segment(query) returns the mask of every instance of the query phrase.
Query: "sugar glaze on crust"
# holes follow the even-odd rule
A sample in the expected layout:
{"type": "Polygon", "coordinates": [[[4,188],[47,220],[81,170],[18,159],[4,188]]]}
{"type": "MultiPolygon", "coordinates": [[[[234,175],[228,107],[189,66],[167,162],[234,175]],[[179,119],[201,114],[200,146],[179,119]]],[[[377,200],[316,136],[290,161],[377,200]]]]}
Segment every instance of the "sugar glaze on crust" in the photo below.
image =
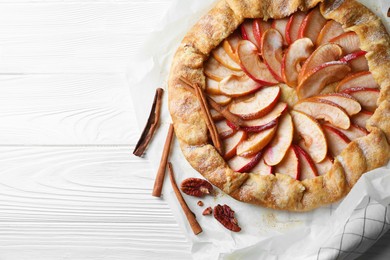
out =
{"type": "Polygon", "coordinates": [[[390,39],[379,18],[368,9],[354,0],[220,0],[214,6],[185,36],[174,57],[169,78],[169,108],[179,142],[184,155],[194,169],[198,171],[213,184],[237,200],[270,208],[293,211],[307,211],[336,201],[344,197],[364,173],[387,164],[390,158],[390,73],[390,39]],[[203,71],[203,63],[207,60],[210,53],[220,42],[226,38],[247,18],[277,19],[286,17],[299,10],[306,11],[320,3],[320,11],[326,19],[332,19],[343,25],[344,30],[356,32],[359,37],[361,50],[368,51],[366,55],[370,71],[379,85],[381,90],[376,111],[367,123],[368,135],[352,141],[335,159],[331,169],[324,175],[311,179],[300,181],[283,174],[267,175],[234,172],[208,141],[208,133],[206,124],[202,116],[200,106],[195,96],[184,88],[178,77],[183,76],[205,88],[205,77],[203,71]]]}

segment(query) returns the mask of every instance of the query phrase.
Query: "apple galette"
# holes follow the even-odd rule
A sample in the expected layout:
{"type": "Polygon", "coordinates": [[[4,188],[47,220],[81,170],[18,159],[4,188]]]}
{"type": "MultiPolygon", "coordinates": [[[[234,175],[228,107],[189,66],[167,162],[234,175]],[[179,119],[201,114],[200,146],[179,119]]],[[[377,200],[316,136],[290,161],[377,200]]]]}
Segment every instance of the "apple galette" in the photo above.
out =
{"type": "Polygon", "coordinates": [[[173,61],[169,81],[169,106],[176,133],[185,156],[192,166],[213,184],[237,200],[272,208],[293,211],[305,211],[336,201],[346,195],[363,173],[388,163],[390,155],[390,49],[389,36],[379,18],[364,6],[353,0],[220,0],[186,35],[177,51],[173,61]]]}

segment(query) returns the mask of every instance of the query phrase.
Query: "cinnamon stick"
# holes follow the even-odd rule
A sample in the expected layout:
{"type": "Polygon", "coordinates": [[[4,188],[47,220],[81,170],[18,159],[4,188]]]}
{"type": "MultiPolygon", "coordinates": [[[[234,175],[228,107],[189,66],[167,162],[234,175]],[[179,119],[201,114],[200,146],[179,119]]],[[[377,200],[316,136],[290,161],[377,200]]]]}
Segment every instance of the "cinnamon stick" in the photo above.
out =
{"type": "Polygon", "coordinates": [[[161,196],[161,193],[165,175],[166,167],[169,155],[171,145],[173,137],[174,131],[174,129],[173,124],[170,124],[163,151],[160,163],[156,177],[152,194],[152,196],[159,197],[161,196]]]}
{"type": "Polygon", "coordinates": [[[140,139],[139,139],[133,152],[134,155],[141,157],[144,153],[150,142],[159,124],[160,114],[162,102],[163,89],[161,88],[157,88],[155,94],[153,104],[150,113],[149,117],[141,135],[140,139]]]}
{"type": "MultiPolygon", "coordinates": [[[[208,97],[207,98],[208,102],[212,108],[216,110],[223,115],[225,119],[226,119],[232,123],[237,126],[241,126],[245,124],[244,123],[243,120],[239,117],[233,114],[229,111],[227,107],[222,106],[215,102],[212,98],[208,97]]],[[[194,86],[192,84],[189,80],[182,76],[179,79],[186,85],[183,85],[186,89],[194,94],[195,94],[194,86]]]]}
{"type": "Polygon", "coordinates": [[[175,180],[173,168],[171,163],[169,161],[168,166],[171,184],[175,194],[182,208],[187,219],[194,234],[197,235],[202,232],[202,229],[197,220],[193,212],[191,211],[183,197],[179,189],[175,180]]]}
{"type": "Polygon", "coordinates": [[[194,87],[196,95],[200,103],[202,112],[203,112],[207,126],[209,130],[211,137],[213,143],[218,152],[222,155],[224,154],[223,151],[223,147],[219,137],[219,135],[215,125],[213,121],[209,110],[207,104],[206,98],[202,90],[199,85],[195,84],[194,87]]]}

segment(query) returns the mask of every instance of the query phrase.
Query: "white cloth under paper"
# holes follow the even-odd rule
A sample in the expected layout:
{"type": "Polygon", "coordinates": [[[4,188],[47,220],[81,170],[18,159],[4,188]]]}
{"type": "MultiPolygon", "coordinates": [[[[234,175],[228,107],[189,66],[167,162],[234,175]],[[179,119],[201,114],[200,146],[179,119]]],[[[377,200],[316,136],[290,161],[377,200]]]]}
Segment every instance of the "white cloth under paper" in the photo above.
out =
{"type": "MultiPolygon", "coordinates": [[[[169,203],[179,224],[193,245],[192,250],[194,259],[333,259],[354,259],[363,253],[390,228],[390,169],[389,165],[364,175],[345,199],[338,203],[305,213],[292,213],[268,209],[239,202],[220,192],[216,197],[203,197],[204,206],[200,207],[196,204],[199,199],[183,195],[196,216],[204,231],[200,235],[194,236],[171,188],[168,178],[164,180],[163,199],[169,203]],[[227,203],[234,211],[242,229],[238,234],[226,229],[211,216],[202,216],[202,211],[207,207],[227,203]]],[[[178,0],[173,2],[168,11],[145,45],[137,60],[132,61],[128,75],[129,83],[140,127],[145,124],[156,87],[161,86],[167,91],[166,83],[173,54],[185,34],[198,19],[210,9],[215,1],[209,0],[178,0]]],[[[165,92],[161,126],[147,152],[147,157],[154,163],[154,169],[158,168],[170,118],[167,108],[167,92],[165,92]]],[[[189,177],[201,177],[184,158],[175,140],[170,159],[174,166],[177,182],[189,177]]],[[[360,1],[382,18],[389,31],[389,19],[385,16],[390,5],[390,1],[385,0],[377,1],[364,0],[360,1]]],[[[156,172],[151,172],[149,177],[154,178],[156,172]]]]}

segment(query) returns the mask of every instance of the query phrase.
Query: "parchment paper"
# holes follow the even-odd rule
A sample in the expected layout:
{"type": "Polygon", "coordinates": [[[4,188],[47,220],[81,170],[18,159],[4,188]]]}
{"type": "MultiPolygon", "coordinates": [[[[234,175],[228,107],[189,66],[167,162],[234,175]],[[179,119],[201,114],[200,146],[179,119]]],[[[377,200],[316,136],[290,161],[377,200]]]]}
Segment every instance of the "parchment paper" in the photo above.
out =
{"type": "MultiPolygon", "coordinates": [[[[341,259],[354,259],[366,250],[390,228],[390,169],[389,165],[364,175],[344,200],[340,202],[305,213],[292,213],[267,209],[238,202],[219,191],[216,197],[208,196],[202,199],[204,206],[200,207],[196,204],[199,199],[184,195],[185,199],[195,214],[204,231],[200,235],[194,236],[171,188],[169,178],[165,178],[162,199],[168,202],[180,226],[192,244],[193,259],[333,259],[337,257],[341,259]],[[242,230],[237,234],[226,229],[211,216],[202,216],[202,212],[206,207],[227,204],[235,211],[242,230]]],[[[173,54],[185,34],[194,23],[213,6],[214,0],[178,0],[173,2],[162,20],[155,29],[139,55],[131,64],[128,71],[129,84],[137,115],[140,128],[145,124],[156,87],[161,86],[167,90],[166,83],[173,54]]],[[[146,156],[157,170],[170,120],[167,108],[167,91],[164,95],[164,102],[162,116],[162,123],[148,150],[146,156]]],[[[182,154],[176,140],[172,149],[170,160],[173,164],[178,184],[187,177],[203,177],[193,170],[182,154]]],[[[389,31],[389,20],[386,15],[390,2],[386,0],[376,1],[364,0],[360,1],[381,17],[389,31]]],[[[155,177],[156,171],[150,173],[150,179],[155,177]]]]}

